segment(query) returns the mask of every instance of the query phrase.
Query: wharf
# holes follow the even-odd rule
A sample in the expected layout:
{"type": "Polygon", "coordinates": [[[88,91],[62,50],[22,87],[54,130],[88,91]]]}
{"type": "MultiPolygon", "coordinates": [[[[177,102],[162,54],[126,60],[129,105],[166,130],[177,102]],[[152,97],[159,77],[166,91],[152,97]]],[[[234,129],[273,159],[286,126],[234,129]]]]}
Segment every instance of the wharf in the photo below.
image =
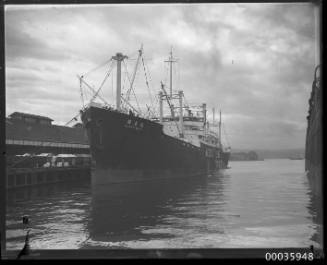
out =
{"type": "Polygon", "coordinates": [[[89,178],[91,173],[91,166],[81,166],[77,167],[72,165],[71,167],[61,167],[23,168],[7,168],[7,189],[11,189],[15,188],[33,186],[45,184],[57,183],[61,182],[78,181],[84,179],[89,178]]]}

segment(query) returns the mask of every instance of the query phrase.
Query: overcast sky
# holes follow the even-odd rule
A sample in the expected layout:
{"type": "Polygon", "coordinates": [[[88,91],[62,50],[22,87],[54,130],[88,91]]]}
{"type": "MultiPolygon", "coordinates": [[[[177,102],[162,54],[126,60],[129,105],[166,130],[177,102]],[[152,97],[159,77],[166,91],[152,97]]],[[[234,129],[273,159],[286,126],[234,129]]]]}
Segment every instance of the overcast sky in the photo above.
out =
{"type": "MultiPolygon", "coordinates": [[[[5,13],[6,104],[7,115],[15,111],[31,113],[51,117],[58,124],[65,124],[78,112],[82,104],[77,74],[81,75],[111,58],[117,52],[121,52],[131,57],[125,62],[131,75],[137,52],[143,42],[144,54],[152,95],[157,94],[160,88],[160,81],[167,82],[167,67],[164,62],[168,57],[171,46],[179,64],[174,69],[174,88],[183,90],[189,103],[207,103],[208,109],[221,109],[226,135],[223,139],[236,149],[272,149],[303,148],[305,143],[306,119],[315,63],[315,38],[313,5],[306,3],[278,4],[257,4],[236,4],[96,5],[41,6],[27,5],[6,6],[5,13]]],[[[113,79],[109,78],[103,89],[102,94],[110,103],[114,102],[113,79]]],[[[143,71],[138,71],[136,93],[143,95],[148,94],[143,71]]],[[[90,74],[88,81],[95,87],[99,86],[108,67],[90,74]]]]}

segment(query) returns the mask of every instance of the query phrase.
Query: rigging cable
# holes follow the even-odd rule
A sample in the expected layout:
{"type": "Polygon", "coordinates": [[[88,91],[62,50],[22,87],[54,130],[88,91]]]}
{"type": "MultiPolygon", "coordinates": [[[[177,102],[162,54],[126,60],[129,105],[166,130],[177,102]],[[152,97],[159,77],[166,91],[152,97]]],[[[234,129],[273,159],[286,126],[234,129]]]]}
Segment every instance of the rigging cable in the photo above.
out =
{"type": "MultiPolygon", "coordinates": [[[[111,72],[113,69],[113,59],[111,58],[102,64],[94,68],[79,78],[80,84],[81,100],[82,98],[83,110],[85,107],[84,98],[82,86],[82,82],[85,80],[82,80],[85,76],[94,71],[100,68],[106,64],[111,61],[111,64],[109,70],[106,75],[104,79],[98,89],[93,95],[91,100],[89,101],[91,102],[97,97],[104,84],[109,77],[111,72]]],[[[77,117],[81,114],[80,113],[79,111],[77,115],[76,115],[64,125],[67,126],[74,120],[77,121],[77,117]]]]}
{"type": "Polygon", "coordinates": [[[95,71],[99,69],[104,66],[112,60],[112,58],[110,58],[110,59],[99,65],[89,71],[83,75],[81,76],[85,76],[84,77],[90,74],[90,73],[95,71]]]}
{"type": "Polygon", "coordinates": [[[181,86],[180,83],[181,85],[180,78],[180,59],[178,65],[177,63],[177,68],[178,82],[177,81],[178,85],[179,90],[181,90],[181,86]]]}
{"type": "Polygon", "coordinates": [[[91,100],[90,101],[90,102],[94,102],[93,101],[98,95],[104,84],[109,77],[111,73],[111,72],[113,69],[113,61],[111,61],[111,64],[109,70],[106,75],[104,79],[96,92],[93,96],[91,100]]]}
{"type": "MultiPolygon", "coordinates": [[[[155,94],[154,97],[151,92],[151,88],[150,91],[150,93],[153,100],[153,96],[154,98],[153,109],[154,107],[153,114],[154,112],[154,117],[159,116],[159,109],[158,111],[159,106],[159,102],[158,97],[157,98],[155,94]]],[[[150,83],[153,84],[151,74],[150,73],[149,68],[146,61],[145,60],[145,65],[148,73],[149,75],[149,77],[150,83]]],[[[152,88],[153,88],[153,85],[152,84],[152,88]]]]}
{"type": "Polygon", "coordinates": [[[134,70],[130,83],[130,88],[128,89],[126,97],[127,101],[128,101],[130,97],[130,93],[136,77],[138,67],[140,58],[143,51],[143,45],[142,45],[140,50],[137,52],[139,53],[137,59],[134,69],[134,70]]]}
{"type": "Polygon", "coordinates": [[[83,110],[85,106],[84,102],[84,98],[82,85],[82,81],[80,80],[79,79],[80,83],[79,81],[80,85],[80,92],[82,104],[82,105],[83,110]]]}
{"type": "MultiPolygon", "coordinates": [[[[77,76],[90,90],[94,93],[96,93],[96,90],[90,85],[81,77],[78,75],[77,76]]],[[[105,104],[106,106],[110,106],[110,104],[108,104],[106,100],[98,94],[98,98],[102,100],[105,104]]]]}
{"type": "Polygon", "coordinates": [[[153,102],[153,97],[151,93],[147,76],[145,64],[143,56],[141,55],[143,67],[146,81],[146,86],[147,86],[150,97],[151,106],[153,110],[155,110],[153,102]]]}
{"type": "Polygon", "coordinates": [[[164,66],[165,70],[164,68],[165,75],[164,82],[162,82],[166,85],[168,81],[168,76],[169,68],[166,63],[165,65],[164,63],[164,66]]]}
{"type": "Polygon", "coordinates": [[[224,134],[226,138],[226,141],[228,145],[228,147],[230,147],[230,143],[228,139],[228,134],[227,134],[225,129],[225,125],[221,126],[223,127],[224,134]]]}
{"type": "Polygon", "coordinates": [[[113,86],[114,80],[113,75],[111,75],[111,98],[114,98],[114,84],[113,86]]]}
{"type": "Polygon", "coordinates": [[[124,75],[122,88],[121,91],[124,91],[125,89],[126,79],[129,78],[127,67],[126,65],[124,75]]]}
{"type": "MultiPolygon", "coordinates": [[[[129,90],[129,94],[131,90],[132,91],[137,104],[138,110],[138,111],[141,115],[142,112],[137,99],[135,92],[132,86],[133,85],[131,85],[129,90]]],[[[125,62],[126,61],[123,61],[126,73],[125,80],[127,75],[127,77],[129,82],[131,84],[130,75],[129,77],[127,66],[125,62]]],[[[126,104],[133,108],[133,110],[135,110],[129,102],[129,99],[125,99],[123,98],[126,104]]]]}
{"type": "MultiPolygon", "coordinates": [[[[131,91],[132,91],[136,101],[137,106],[141,115],[142,111],[139,105],[134,89],[132,85],[131,86],[131,91]]],[[[127,71],[127,66],[124,60],[123,62],[124,66],[126,70],[126,73],[127,71]]],[[[127,74],[127,76],[130,83],[131,85],[131,81],[129,76],[128,73],[127,74]]]]}
{"type": "MultiPolygon", "coordinates": [[[[170,109],[173,113],[174,110],[172,104],[171,106],[170,98],[167,93],[162,82],[161,83],[161,87],[164,93],[164,97],[165,96],[170,109]]],[[[173,118],[173,114],[172,116],[174,124],[175,123],[178,133],[181,134],[181,132],[179,128],[178,122],[173,118]]]]}
{"type": "Polygon", "coordinates": [[[133,54],[127,56],[128,58],[128,60],[136,60],[132,58],[135,56],[133,55],[135,55],[139,52],[137,51],[135,52],[131,53],[133,54]]]}
{"type": "Polygon", "coordinates": [[[65,126],[68,126],[73,120],[77,121],[77,117],[81,114],[80,113],[79,111],[78,114],[74,116],[71,120],[66,123],[65,126]]]}

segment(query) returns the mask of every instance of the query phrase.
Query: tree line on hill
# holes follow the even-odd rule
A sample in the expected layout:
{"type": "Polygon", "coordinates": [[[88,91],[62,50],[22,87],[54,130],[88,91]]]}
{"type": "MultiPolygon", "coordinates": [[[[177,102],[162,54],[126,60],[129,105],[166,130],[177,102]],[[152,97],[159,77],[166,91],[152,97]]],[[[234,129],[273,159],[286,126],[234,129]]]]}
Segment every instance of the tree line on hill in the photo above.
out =
{"type": "Polygon", "coordinates": [[[296,157],[298,158],[299,157],[304,158],[304,154],[305,152],[304,148],[300,148],[296,149],[292,149],[276,150],[271,150],[261,149],[249,151],[247,150],[235,150],[231,153],[231,157],[230,160],[239,161],[251,161],[267,159],[288,159],[296,157]]]}

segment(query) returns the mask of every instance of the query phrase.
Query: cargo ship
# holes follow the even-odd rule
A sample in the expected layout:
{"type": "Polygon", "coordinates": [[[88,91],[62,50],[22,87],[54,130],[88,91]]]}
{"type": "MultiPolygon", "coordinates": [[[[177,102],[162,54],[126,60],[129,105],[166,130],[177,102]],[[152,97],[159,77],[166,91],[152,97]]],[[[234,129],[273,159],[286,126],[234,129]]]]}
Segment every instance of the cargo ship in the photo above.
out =
{"type": "Polygon", "coordinates": [[[184,91],[174,91],[172,85],[172,64],[176,62],[171,51],[168,61],[170,72],[170,85],[168,93],[162,81],[158,98],[158,112],[157,116],[154,109],[146,114],[142,113],[128,101],[129,95],[133,89],[133,82],[137,68],[140,62],[144,63],[143,56],[143,47],[140,48],[130,83],[130,88],[125,94],[121,94],[121,64],[128,57],[119,52],[111,58],[117,69],[116,103],[114,107],[106,103],[102,104],[93,101],[100,94],[94,89],[87,82],[84,76],[79,77],[80,83],[91,89],[94,94],[90,102],[81,111],[80,115],[88,136],[91,154],[93,159],[95,176],[92,180],[101,183],[114,183],[143,180],[152,180],[157,178],[188,177],[206,174],[213,171],[227,168],[230,154],[230,147],[224,148],[221,141],[221,112],[219,123],[209,124],[207,113],[206,104],[192,106],[185,104],[184,91]],[[168,114],[164,112],[164,103],[166,108],[168,114]],[[217,129],[213,130],[215,124],[217,129]]]}

